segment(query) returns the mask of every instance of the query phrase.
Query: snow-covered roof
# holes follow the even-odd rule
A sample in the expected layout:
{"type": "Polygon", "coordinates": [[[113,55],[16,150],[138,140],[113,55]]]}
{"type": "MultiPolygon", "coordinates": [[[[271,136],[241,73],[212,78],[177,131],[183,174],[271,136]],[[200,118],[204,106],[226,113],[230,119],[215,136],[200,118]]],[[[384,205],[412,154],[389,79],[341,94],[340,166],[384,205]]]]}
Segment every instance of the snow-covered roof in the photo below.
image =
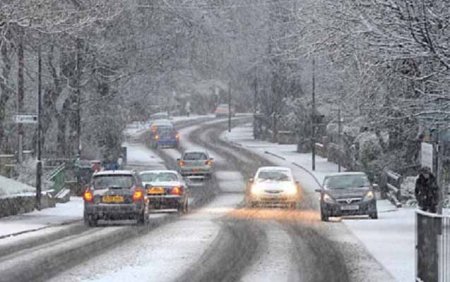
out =
{"type": "Polygon", "coordinates": [[[367,175],[363,172],[338,172],[334,173],[331,173],[326,175],[326,177],[335,176],[352,175],[367,175]]]}
{"type": "Polygon", "coordinates": [[[94,173],[94,176],[113,175],[133,175],[133,172],[128,170],[104,170],[106,171],[102,171],[94,173]]]}
{"type": "Polygon", "coordinates": [[[177,174],[177,171],[173,170],[146,170],[148,171],[143,171],[139,172],[140,175],[144,174],[155,173],[172,173],[177,174]]]}

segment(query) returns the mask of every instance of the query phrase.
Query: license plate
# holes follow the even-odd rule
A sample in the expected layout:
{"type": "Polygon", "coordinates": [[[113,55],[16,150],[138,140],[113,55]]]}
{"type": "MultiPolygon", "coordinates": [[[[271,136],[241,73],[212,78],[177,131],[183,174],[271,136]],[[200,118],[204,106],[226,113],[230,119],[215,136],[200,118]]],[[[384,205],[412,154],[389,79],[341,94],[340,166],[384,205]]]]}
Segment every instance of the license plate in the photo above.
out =
{"type": "Polygon", "coordinates": [[[115,195],[107,195],[102,197],[102,202],[107,203],[120,203],[124,202],[124,198],[123,196],[115,195]]]}
{"type": "Polygon", "coordinates": [[[343,205],[342,207],[341,205],[341,210],[359,210],[359,206],[357,205],[343,205]]]}
{"type": "Polygon", "coordinates": [[[165,192],[164,188],[160,187],[152,187],[147,190],[147,193],[151,195],[157,195],[164,194],[165,192]]]}

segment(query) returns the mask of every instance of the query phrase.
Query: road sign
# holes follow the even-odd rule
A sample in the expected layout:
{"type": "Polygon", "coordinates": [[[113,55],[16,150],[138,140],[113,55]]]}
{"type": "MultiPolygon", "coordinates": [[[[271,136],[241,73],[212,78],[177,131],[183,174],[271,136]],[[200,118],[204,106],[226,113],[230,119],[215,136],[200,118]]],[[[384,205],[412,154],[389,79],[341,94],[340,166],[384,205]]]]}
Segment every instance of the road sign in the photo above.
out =
{"type": "Polygon", "coordinates": [[[433,145],[429,143],[423,142],[421,144],[421,157],[420,155],[421,162],[421,166],[424,167],[428,167],[431,169],[433,169],[433,158],[434,160],[433,151],[433,145]]]}
{"type": "Polygon", "coordinates": [[[14,121],[15,123],[28,124],[36,124],[38,120],[38,116],[36,115],[30,114],[32,115],[15,115],[14,117],[14,121]]]}

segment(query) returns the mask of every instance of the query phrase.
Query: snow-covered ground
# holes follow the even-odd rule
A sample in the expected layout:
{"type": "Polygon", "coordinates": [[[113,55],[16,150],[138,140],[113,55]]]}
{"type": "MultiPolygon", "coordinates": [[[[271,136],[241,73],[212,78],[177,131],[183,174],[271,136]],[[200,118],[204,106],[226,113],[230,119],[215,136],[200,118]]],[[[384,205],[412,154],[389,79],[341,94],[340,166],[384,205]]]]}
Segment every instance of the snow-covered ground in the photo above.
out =
{"type": "Polygon", "coordinates": [[[0,176],[0,197],[8,197],[14,195],[27,195],[31,193],[35,193],[35,188],[31,186],[25,184],[3,176],[0,176]]]}
{"type": "MultiPolygon", "coordinates": [[[[415,210],[411,208],[404,208],[398,209],[385,200],[378,200],[379,220],[371,220],[362,217],[341,219],[344,223],[374,257],[378,261],[390,272],[397,281],[414,281],[415,277],[415,210]]],[[[235,128],[230,133],[226,132],[222,135],[222,138],[238,146],[242,146],[259,154],[269,158],[279,164],[291,167],[302,185],[308,194],[314,193],[314,189],[318,186],[317,182],[321,183],[325,175],[338,171],[337,165],[329,162],[323,158],[316,156],[316,170],[312,171],[311,154],[297,154],[295,145],[282,145],[253,139],[253,130],[250,123],[245,125],[235,128]]]]}

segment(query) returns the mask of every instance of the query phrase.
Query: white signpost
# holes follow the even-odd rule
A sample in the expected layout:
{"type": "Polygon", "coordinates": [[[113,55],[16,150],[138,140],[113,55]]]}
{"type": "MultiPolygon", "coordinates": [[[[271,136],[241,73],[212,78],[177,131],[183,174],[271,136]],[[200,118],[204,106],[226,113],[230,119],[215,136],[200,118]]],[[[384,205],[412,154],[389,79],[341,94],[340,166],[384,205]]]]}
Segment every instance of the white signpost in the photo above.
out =
{"type": "Polygon", "coordinates": [[[429,143],[423,142],[421,144],[421,153],[420,157],[421,161],[421,166],[424,167],[428,167],[433,170],[433,145],[429,143]]]}
{"type": "Polygon", "coordinates": [[[38,116],[34,114],[31,114],[27,115],[15,115],[14,117],[14,121],[15,123],[26,124],[37,124],[38,120],[38,116]]]}

